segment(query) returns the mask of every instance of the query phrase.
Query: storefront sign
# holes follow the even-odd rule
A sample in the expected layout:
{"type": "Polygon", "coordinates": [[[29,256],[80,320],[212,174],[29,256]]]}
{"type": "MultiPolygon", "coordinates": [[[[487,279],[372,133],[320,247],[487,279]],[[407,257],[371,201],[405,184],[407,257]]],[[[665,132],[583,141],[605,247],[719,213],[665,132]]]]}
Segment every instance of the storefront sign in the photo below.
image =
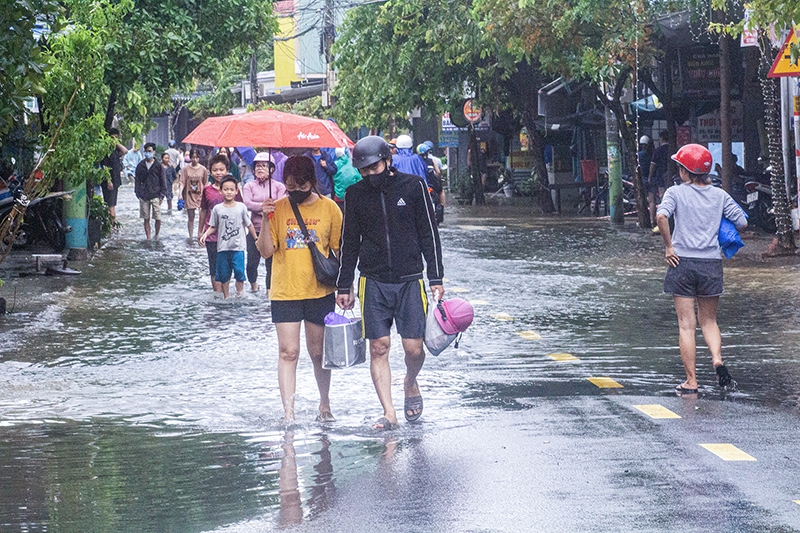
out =
{"type": "MultiPolygon", "coordinates": [[[[696,138],[697,142],[703,143],[712,142],[721,142],[721,126],[719,110],[697,117],[696,138]]],[[[742,109],[741,102],[735,101],[731,105],[730,115],[731,123],[731,133],[733,142],[743,142],[743,132],[742,109]]]]}

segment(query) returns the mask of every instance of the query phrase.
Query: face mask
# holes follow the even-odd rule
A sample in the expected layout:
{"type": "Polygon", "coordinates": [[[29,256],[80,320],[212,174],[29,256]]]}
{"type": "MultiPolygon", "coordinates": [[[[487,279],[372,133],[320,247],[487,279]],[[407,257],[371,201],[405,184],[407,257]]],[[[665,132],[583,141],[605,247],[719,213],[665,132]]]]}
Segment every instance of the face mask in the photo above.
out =
{"type": "Polygon", "coordinates": [[[372,186],[379,189],[383,187],[386,183],[389,177],[389,170],[388,165],[381,173],[377,174],[373,174],[368,176],[369,181],[372,186]]]}
{"type": "Polygon", "coordinates": [[[311,194],[311,190],[306,191],[298,190],[294,190],[290,191],[286,191],[292,201],[296,204],[301,204],[307,199],[308,199],[311,194]]]}
{"type": "Polygon", "coordinates": [[[149,160],[154,158],[154,152],[144,152],[144,157],[149,160]]]}

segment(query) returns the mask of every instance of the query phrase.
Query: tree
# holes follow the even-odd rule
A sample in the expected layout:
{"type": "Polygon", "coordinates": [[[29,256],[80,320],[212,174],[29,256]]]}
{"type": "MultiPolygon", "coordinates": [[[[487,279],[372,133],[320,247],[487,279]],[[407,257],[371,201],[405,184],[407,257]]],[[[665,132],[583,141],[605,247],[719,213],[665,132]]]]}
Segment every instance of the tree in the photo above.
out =
{"type": "Polygon", "coordinates": [[[102,18],[103,27],[109,30],[109,39],[103,46],[108,58],[104,71],[104,83],[108,89],[104,110],[104,125],[108,129],[118,113],[134,127],[133,133],[144,133],[134,125],[148,123],[150,115],[169,108],[171,95],[178,91],[189,92],[197,79],[215,79],[220,67],[241,51],[270,41],[276,28],[270,0],[219,0],[212,2],[197,2],[192,0],[67,0],[71,19],[87,25],[102,18]]]}
{"type": "MultiPolygon", "coordinates": [[[[647,4],[638,0],[478,0],[475,7],[493,38],[504,43],[509,49],[536,59],[544,71],[560,75],[567,80],[588,81],[596,87],[599,101],[615,115],[637,192],[636,199],[640,227],[650,227],[642,178],[638,171],[636,132],[629,126],[621,98],[625,86],[631,83],[639,63],[647,63],[652,52],[644,23],[647,19],[647,4]]],[[[613,196],[615,183],[611,182],[613,196]]]]}
{"type": "MultiPolygon", "coordinates": [[[[498,44],[482,24],[472,0],[433,3],[416,0],[411,2],[390,1],[381,6],[373,5],[351,9],[341,27],[338,40],[334,49],[339,79],[336,89],[337,103],[333,114],[347,127],[362,125],[380,128],[406,123],[406,113],[419,106],[434,114],[448,110],[450,102],[461,100],[466,95],[474,95],[478,102],[498,112],[509,108],[528,127],[535,173],[539,182],[546,184],[547,176],[544,160],[544,142],[542,133],[536,126],[536,92],[544,83],[538,63],[519,50],[510,50],[498,44]]],[[[553,211],[549,192],[542,187],[540,197],[544,211],[553,211]]]]}
{"type": "Polygon", "coordinates": [[[30,0],[25,2],[14,2],[6,3],[0,13],[0,136],[9,131],[25,111],[24,103],[26,99],[41,94],[44,89],[42,85],[47,62],[42,56],[42,51],[35,36],[34,27],[38,20],[52,25],[54,30],[59,30],[55,19],[59,12],[59,6],[55,0],[30,0]]]}

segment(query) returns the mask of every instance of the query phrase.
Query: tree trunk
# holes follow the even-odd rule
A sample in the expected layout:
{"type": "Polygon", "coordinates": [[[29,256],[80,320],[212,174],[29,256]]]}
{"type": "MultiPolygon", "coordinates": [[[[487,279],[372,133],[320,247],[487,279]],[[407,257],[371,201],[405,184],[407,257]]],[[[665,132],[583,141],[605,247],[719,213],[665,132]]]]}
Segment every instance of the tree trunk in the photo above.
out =
{"type": "Polygon", "coordinates": [[[619,132],[625,145],[632,181],[633,180],[639,227],[648,229],[651,227],[647,200],[642,177],[639,171],[637,147],[637,140],[633,131],[628,125],[627,118],[621,103],[622,91],[633,69],[626,65],[619,74],[611,98],[601,94],[601,101],[613,114],[618,126],[619,132]]]}
{"type": "Polygon", "coordinates": [[[765,129],[768,137],[769,159],[772,168],[771,177],[772,198],[777,228],[777,237],[767,251],[768,256],[794,254],[795,250],[790,212],[790,204],[786,191],[784,171],[780,109],[780,80],[776,78],[768,78],[767,73],[770,67],[775,53],[766,34],[762,30],[761,39],[762,58],[761,65],[761,79],[764,103],[765,129]]]}
{"type": "Polygon", "coordinates": [[[730,86],[731,88],[731,37],[721,34],[719,42],[720,80],[720,127],[722,151],[722,169],[721,174],[722,188],[730,194],[733,171],[732,136],[730,86]]]}
{"type": "Polygon", "coordinates": [[[117,92],[115,87],[111,85],[109,96],[105,117],[104,123],[104,127],[108,132],[112,126],[115,114],[115,108],[117,100],[117,92]]]}
{"type": "Polygon", "coordinates": [[[542,213],[553,213],[555,210],[548,185],[548,174],[544,155],[544,151],[546,143],[542,132],[536,127],[535,118],[530,113],[526,112],[523,118],[523,122],[528,132],[528,149],[531,153],[533,157],[533,175],[542,213]]]}

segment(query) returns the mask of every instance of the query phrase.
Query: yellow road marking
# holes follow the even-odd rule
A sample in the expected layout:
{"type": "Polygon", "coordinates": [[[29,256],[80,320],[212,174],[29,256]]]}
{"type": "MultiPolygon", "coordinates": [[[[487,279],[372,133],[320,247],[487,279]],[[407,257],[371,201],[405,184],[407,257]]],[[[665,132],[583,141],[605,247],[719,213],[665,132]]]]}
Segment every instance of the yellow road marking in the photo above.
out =
{"type": "Polygon", "coordinates": [[[700,444],[700,446],[713,453],[725,461],[756,461],[756,459],[738,448],[731,444],[700,444]]]}
{"type": "Polygon", "coordinates": [[[679,419],[682,417],[659,404],[649,404],[647,405],[634,405],[633,407],[655,419],[679,419]]]}
{"type": "Polygon", "coordinates": [[[448,283],[450,280],[447,278],[442,278],[442,282],[444,283],[448,283]]]}
{"type": "MultiPolygon", "coordinates": [[[[541,340],[542,337],[537,333],[533,331],[520,331],[516,333],[521,337],[526,340],[536,341],[537,340],[541,340]]],[[[503,319],[498,319],[501,320],[503,319]]]]}
{"type": "Polygon", "coordinates": [[[466,225],[460,225],[459,228],[463,230],[476,230],[481,231],[489,229],[489,228],[484,226],[466,225]]]}
{"type": "Polygon", "coordinates": [[[579,359],[571,354],[567,353],[554,353],[552,354],[547,354],[547,356],[555,361],[560,361],[558,362],[567,361],[574,361],[579,359]]]}
{"type": "Polygon", "coordinates": [[[464,293],[469,291],[469,289],[461,287],[453,287],[449,289],[450,292],[457,293],[464,293]]]}
{"type": "Polygon", "coordinates": [[[485,300],[477,299],[475,300],[469,300],[469,303],[474,306],[477,305],[487,305],[489,302],[485,300]]]}
{"type": "Polygon", "coordinates": [[[614,380],[608,377],[589,377],[588,380],[595,385],[600,388],[623,388],[623,386],[614,380]]]}
{"type": "Polygon", "coordinates": [[[491,315],[494,319],[502,321],[511,321],[515,319],[510,315],[506,313],[498,313],[498,314],[491,315]]]}
{"type": "Polygon", "coordinates": [[[800,500],[794,500],[793,502],[799,505],[800,505],[800,500]]]}

